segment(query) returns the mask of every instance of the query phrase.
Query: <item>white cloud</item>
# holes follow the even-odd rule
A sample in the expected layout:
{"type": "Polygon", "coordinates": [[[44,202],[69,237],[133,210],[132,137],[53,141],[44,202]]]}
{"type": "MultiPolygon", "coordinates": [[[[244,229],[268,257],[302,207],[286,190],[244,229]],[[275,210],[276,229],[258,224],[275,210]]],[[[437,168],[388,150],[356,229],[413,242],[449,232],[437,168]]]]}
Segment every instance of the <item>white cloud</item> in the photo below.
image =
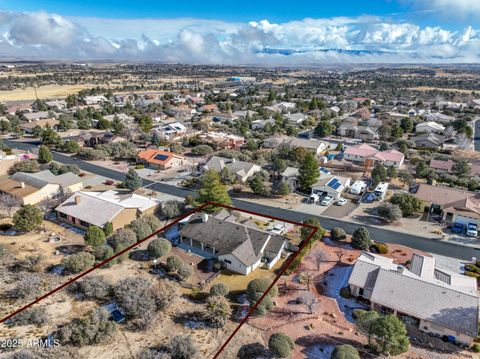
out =
{"type": "Polygon", "coordinates": [[[357,62],[478,62],[480,58],[480,30],[469,26],[463,31],[450,31],[439,27],[421,27],[413,23],[386,21],[382,18],[366,16],[350,18],[307,19],[282,23],[274,23],[264,20],[245,23],[234,23],[212,20],[182,18],[176,19],[123,19],[69,18],[43,12],[33,13],[0,12],[0,53],[5,57],[29,59],[56,59],[91,60],[100,59],[123,60],[149,60],[169,62],[226,64],[295,64],[357,62]]]}
{"type": "Polygon", "coordinates": [[[444,13],[446,15],[451,16],[453,15],[462,17],[480,15],[480,0],[409,0],[419,6],[419,7],[444,13]]]}

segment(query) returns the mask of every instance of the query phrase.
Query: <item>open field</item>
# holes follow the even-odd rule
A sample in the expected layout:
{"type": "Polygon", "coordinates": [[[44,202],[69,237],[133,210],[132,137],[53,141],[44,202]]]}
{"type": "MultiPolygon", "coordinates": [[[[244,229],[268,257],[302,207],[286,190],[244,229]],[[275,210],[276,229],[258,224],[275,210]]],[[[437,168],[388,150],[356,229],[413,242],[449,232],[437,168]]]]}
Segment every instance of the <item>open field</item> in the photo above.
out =
{"type": "Polygon", "coordinates": [[[476,90],[461,89],[451,88],[443,88],[427,86],[419,86],[415,87],[407,88],[407,90],[424,92],[425,91],[440,91],[465,94],[470,94],[476,90]]]}
{"type": "MultiPolygon", "coordinates": [[[[75,94],[84,89],[95,87],[95,85],[91,84],[81,84],[77,85],[50,85],[38,87],[37,90],[38,97],[41,99],[58,98],[63,98],[71,94],[75,94]]],[[[36,100],[35,91],[33,87],[27,87],[25,88],[18,88],[13,90],[5,91],[0,91],[0,101],[11,101],[32,100],[36,100]]]]}

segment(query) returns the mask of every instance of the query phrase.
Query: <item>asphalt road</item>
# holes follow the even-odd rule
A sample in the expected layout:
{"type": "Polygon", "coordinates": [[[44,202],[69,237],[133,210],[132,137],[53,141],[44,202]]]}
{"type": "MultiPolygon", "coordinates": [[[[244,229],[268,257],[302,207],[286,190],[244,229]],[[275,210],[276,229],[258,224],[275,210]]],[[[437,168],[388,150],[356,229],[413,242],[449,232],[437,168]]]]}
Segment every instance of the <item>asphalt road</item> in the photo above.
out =
{"type": "Polygon", "coordinates": [[[474,147],[475,151],[480,151],[480,119],[477,119],[474,123],[474,147]]]}
{"type": "MultiPolygon", "coordinates": [[[[474,248],[427,238],[420,236],[394,231],[387,229],[371,226],[366,226],[374,240],[389,243],[400,244],[420,250],[448,257],[466,260],[470,260],[474,257],[480,257],[480,247],[474,248]]],[[[311,215],[287,209],[246,201],[239,199],[232,199],[233,205],[239,208],[255,212],[263,213],[278,217],[300,222],[312,216],[311,215]]],[[[65,164],[75,164],[82,170],[119,181],[125,180],[125,174],[111,169],[92,164],[82,160],[63,155],[57,152],[53,152],[53,156],[54,160],[65,164]]],[[[143,179],[143,185],[157,191],[180,197],[185,197],[188,195],[197,196],[195,191],[170,185],[143,179]]],[[[329,229],[340,227],[351,234],[359,225],[350,221],[320,216],[317,216],[324,228],[329,229]]],[[[4,143],[13,148],[32,151],[36,149],[37,144],[14,141],[4,139],[4,143]]]]}

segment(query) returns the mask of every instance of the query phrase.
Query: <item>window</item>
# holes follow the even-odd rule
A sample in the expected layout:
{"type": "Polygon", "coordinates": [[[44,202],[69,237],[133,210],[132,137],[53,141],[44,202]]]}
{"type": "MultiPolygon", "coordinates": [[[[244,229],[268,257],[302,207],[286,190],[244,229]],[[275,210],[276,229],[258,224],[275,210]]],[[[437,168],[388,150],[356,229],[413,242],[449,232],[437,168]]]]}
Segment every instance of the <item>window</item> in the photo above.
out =
{"type": "Polygon", "coordinates": [[[224,262],[230,264],[232,263],[230,260],[224,259],[224,262]]]}

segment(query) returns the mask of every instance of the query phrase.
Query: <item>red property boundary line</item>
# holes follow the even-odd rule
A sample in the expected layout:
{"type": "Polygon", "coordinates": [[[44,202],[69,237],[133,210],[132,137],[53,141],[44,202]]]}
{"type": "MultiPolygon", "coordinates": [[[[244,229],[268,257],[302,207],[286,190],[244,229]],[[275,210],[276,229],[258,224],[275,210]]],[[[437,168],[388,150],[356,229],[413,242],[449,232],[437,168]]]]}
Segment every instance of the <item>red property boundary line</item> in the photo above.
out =
{"type": "Polygon", "coordinates": [[[298,250],[292,255],[288,259],[283,265],[279,272],[265,292],[251,308],[247,314],[220,348],[212,359],[217,359],[243,325],[245,324],[260,304],[287,269],[310,241],[317,231],[319,229],[311,225],[293,221],[269,215],[242,209],[214,202],[207,202],[168,224],[141,240],[124,249],[120,252],[72,278],[66,282],[36,299],[28,304],[22,307],[0,320],[0,324],[10,319],[19,313],[31,307],[46,298],[58,292],[76,281],[120,256],[160,233],[163,232],[184,219],[193,214],[201,211],[209,206],[222,207],[226,209],[243,212],[252,215],[260,216],[270,219],[292,224],[298,226],[312,229],[307,239],[302,242],[298,250]]]}

